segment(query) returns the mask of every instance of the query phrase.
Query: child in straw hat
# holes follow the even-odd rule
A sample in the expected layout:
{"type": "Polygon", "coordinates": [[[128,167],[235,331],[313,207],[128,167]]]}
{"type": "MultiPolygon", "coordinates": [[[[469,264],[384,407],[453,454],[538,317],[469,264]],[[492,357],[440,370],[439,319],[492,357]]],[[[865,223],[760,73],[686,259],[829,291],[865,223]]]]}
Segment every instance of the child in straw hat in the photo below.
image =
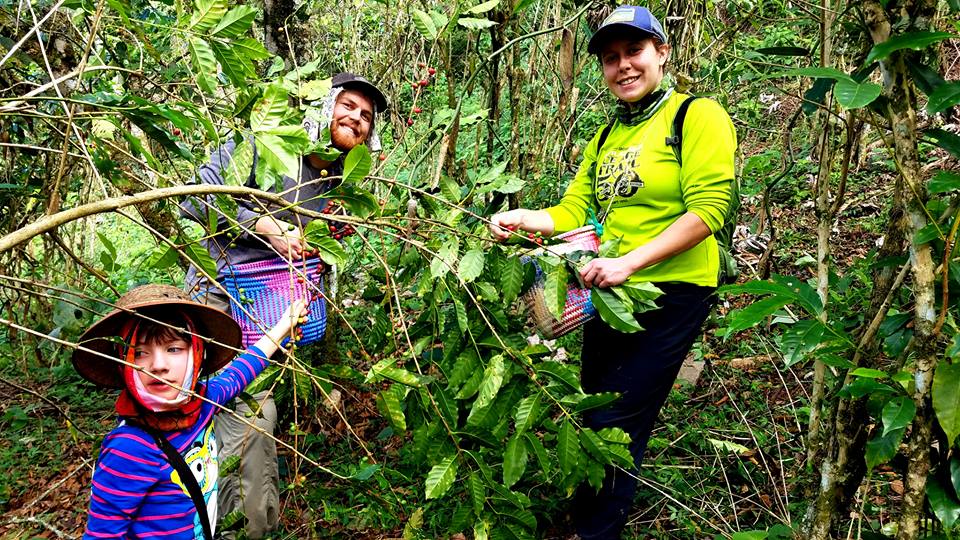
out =
{"type": "Polygon", "coordinates": [[[90,327],[82,336],[71,360],[81,376],[102,387],[122,389],[115,407],[121,421],[104,439],[93,476],[91,499],[84,539],[125,538],[202,539],[212,537],[217,515],[217,445],[213,432],[214,413],[241,392],[267,365],[267,361],[306,313],[306,305],[301,299],[290,305],[279,321],[264,337],[232,362],[242,338],[238,324],[222,311],[191,301],[179,288],[162,285],[147,285],[133,289],[118,300],[117,308],[90,327]],[[196,481],[185,481],[162,448],[180,454],[196,481]],[[218,376],[203,378],[225,368],[218,376]],[[196,508],[205,506],[202,516],[196,508]]]}

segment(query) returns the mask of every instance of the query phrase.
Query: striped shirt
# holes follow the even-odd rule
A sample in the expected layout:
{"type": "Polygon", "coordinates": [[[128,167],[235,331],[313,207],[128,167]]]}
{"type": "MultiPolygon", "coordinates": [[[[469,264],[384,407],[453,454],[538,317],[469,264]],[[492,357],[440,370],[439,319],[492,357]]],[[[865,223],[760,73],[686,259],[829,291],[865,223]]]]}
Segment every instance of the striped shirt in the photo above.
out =
{"type": "MultiPolygon", "coordinates": [[[[166,540],[203,540],[204,536],[194,504],[178,475],[149,434],[137,427],[122,421],[104,439],[93,476],[90,506],[84,540],[111,538],[154,538],[166,540]]],[[[208,505],[211,527],[216,523],[217,449],[213,431],[214,414],[220,409],[204,400],[197,423],[189,429],[164,433],[172,446],[180,452],[197,479],[208,505]]],[[[205,386],[199,384],[197,393],[218,404],[225,404],[241,392],[267,365],[265,355],[254,346],[230,363],[217,377],[210,378],[205,386]]]]}

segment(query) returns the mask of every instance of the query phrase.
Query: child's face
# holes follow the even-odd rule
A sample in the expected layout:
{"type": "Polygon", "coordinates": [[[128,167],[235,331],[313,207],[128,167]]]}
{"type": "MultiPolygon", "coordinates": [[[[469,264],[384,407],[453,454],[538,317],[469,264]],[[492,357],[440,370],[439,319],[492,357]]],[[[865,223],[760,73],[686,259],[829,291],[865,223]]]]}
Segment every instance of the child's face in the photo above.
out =
{"type": "Polygon", "coordinates": [[[176,399],[181,390],[162,381],[170,382],[181,388],[184,382],[189,356],[189,344],[181,338],[161,338],[152,342],[146,343],[138,343],[135,349],[134,363],[145,371],[138,371],[137,375],[148,392],[155,396],[169,400],[176,399]]]}

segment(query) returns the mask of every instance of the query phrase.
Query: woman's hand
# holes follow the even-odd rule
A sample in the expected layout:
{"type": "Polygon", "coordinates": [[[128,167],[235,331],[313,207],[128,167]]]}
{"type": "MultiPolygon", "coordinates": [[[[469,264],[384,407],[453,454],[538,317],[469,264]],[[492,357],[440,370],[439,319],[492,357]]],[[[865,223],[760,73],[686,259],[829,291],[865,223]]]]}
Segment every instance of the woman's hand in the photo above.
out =
{"type": "Polygon", "coordinates": [[[489,229],[495,240],[499,242],[510,238],[514,231],[539,232],[546,237],[554,233],[554,223],[552,217],[546,212],[541,210],[515,209],[509,211],[496,214],[490,218],[489,229]]]}
{"type": "Polygon", "coordinates": [[[497,214],[491,217],[489,228],[491,233],[496,241],[503,241],[509,238],[512,232],[521,229],[524,221],[524,216],[530,211],[526,209],[517,209],[497,214]]]}
{"type": "Polygon", "coordinates": [[[266,237],[273,248],[281,256],[296,259],[301,259],[310,254],[310,249],[302,235],[302,231],[296,226],[274,218],[270,216],[263,216],[256,221],[255,228],[256,232],[266,237]]]}
{"type": "Polygon", "coordinates": [[[580,271],[581,276],[586,286],[591,287],[596,286],[602,288],[612,287],[623,283],[636,271],[629,259],[626,257],[619,257],[615,258],[596,258],[588,262],[580,271]]]}

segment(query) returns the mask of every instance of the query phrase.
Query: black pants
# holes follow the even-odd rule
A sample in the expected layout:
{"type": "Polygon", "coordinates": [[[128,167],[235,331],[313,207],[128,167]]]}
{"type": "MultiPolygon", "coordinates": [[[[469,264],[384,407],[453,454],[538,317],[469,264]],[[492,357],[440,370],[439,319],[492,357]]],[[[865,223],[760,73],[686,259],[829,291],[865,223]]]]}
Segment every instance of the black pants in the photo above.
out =
{"type": "MultiPolygon", "coordinates": [[[[581,383],[585,393],[620,392],[622,397],[607,407],[585,413],[585,426],[596,430],[608,427],[619,427],[631,436],[630,450],[635,463],[639,467],[655,421],[674,383],[680,368],[712,306],[714,288],[682,283],[657,283],[664,292],[657,302],[661,308],[636,315],[644,331],[627,335],[611,328],[598,317],[585,325],[583,342],[581,383]]],[[[599,493],[585,482],[578,489],[573,506],[573,518],[577,532],[584,540],[619,539],[637,489],[636,469],[628,472],[609,466],[599,493]]]]}

